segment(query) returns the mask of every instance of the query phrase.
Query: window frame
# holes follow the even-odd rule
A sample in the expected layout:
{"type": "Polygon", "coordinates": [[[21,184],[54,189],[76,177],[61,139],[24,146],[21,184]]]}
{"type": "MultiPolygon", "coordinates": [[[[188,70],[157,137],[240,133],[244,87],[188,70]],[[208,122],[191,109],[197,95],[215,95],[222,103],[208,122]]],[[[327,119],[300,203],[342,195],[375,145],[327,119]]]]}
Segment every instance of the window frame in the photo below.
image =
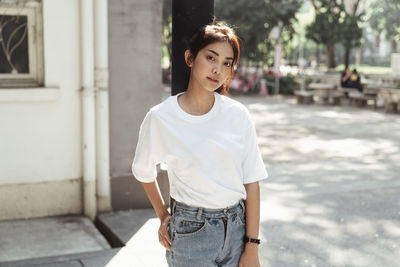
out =
{"type": "Polygon", "coordinates": [[[20,15],[27,16],[28,38],[28,49],[29,73],[10,74],[8,73],[0,73],[0,90],[6,88],[8,89],[13,88],[35,88],[42,87],[44,83],[43,49],[43,26],[42,3],[37,1],[28,1],[21,7],[16,4],[4,3],[0,3],[0,15],[5,15],[16,16],[20,15]]]}

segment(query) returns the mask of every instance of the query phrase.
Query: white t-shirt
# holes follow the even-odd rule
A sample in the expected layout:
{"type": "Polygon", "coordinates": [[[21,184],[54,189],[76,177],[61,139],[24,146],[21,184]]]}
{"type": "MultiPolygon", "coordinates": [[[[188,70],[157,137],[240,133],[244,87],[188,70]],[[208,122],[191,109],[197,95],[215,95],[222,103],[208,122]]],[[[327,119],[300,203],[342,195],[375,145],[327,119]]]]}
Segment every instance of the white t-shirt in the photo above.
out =
{"type": "Polygon", "coordinates": [[[223,208],[235,204],[238,200],[246,198],[246,191],[244,185],[261,180],[268,177],[258,146],[254,124],[246,107],[238,101],[214,92],[215,99],[213,107],[207,114],[197,116],[187,113],[178,105],[177,95],[169,97],[161,103],[151,108],[145,117],[141,125],[135,156],[132,165],[132,172],[136,179],[142,182],[151,182],[155,180],[157,175],[156,165],[163,162],[167,164],[167,170],[170,186],[170,195],[177,201],[193,206],[208,208],[223,208]]]}

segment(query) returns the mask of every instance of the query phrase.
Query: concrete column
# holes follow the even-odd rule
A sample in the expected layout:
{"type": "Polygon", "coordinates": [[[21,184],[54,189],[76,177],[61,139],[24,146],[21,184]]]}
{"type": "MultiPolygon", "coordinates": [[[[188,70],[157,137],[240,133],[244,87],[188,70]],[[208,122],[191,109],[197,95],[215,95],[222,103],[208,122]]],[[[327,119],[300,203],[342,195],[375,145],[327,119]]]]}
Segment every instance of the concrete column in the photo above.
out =
{"type": "Polygon", "coordinates": [[[161,69],[161,33],[162,1],[156,0],[113,0],[109,7],[109,67],[110,79],[109,83],[110,111],[110,164],[111,186],[112,206],[113,210],[152,207],[147,198],[141,185],[133,176],[131,172],[131,167],[136,147],[140,125],[147,111],[153,106],[160,103],[162,98],[161,69]]]}

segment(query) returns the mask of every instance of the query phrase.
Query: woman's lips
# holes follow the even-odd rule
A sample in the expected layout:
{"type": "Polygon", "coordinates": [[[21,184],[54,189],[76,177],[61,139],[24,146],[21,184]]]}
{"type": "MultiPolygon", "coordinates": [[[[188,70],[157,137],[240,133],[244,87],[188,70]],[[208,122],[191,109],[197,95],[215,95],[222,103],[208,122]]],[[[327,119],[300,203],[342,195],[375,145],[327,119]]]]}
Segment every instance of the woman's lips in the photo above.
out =
{"type": "Polygon", "coordinates": [[[215,83],[218,83],[218,80],[210,78],[211,77],[207,77],[207,79],[215,83]]]}

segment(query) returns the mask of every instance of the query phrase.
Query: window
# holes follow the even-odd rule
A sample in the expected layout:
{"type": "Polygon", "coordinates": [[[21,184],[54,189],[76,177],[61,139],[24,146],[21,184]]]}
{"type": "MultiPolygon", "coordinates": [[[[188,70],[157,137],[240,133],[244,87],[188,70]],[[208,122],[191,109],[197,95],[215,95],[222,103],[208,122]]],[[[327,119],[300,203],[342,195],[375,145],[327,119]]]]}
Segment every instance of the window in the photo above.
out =
{"type": "Polygon", "coordinates": [[[41,1],[37,0],[0,0],[0,88],[15,88],[38,87],[43,85],[43,57],[42,24],[42,16],[41,1]]]}

